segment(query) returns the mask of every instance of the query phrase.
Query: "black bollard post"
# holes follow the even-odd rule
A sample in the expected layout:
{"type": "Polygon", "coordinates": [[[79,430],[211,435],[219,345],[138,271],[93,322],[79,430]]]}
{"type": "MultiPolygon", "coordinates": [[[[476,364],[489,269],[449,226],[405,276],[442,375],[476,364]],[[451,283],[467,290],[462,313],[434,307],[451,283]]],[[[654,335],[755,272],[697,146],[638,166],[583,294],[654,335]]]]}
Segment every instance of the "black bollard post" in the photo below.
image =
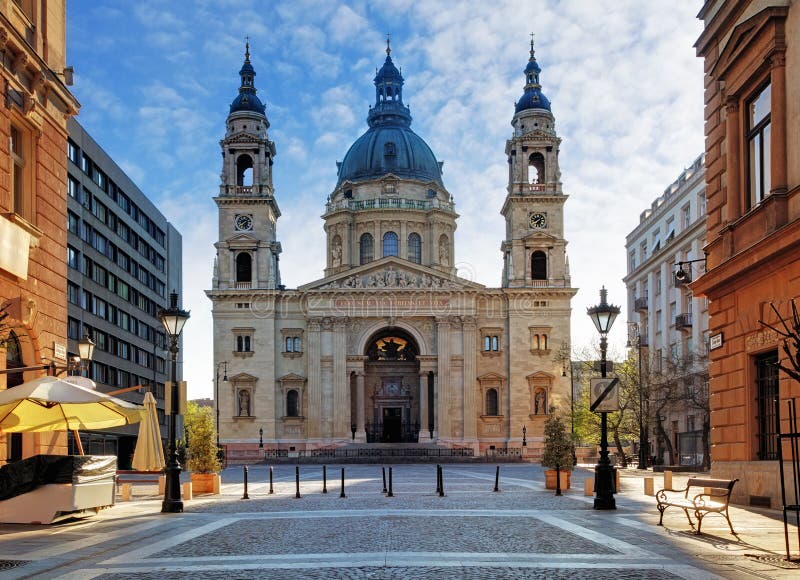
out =
{"type": "Polygon", "coordinates": [[[345,470],[343,466],[341,469],[341,487],[340,498],[344,498],[346,497],[345,492],[345,470]]]}
{"type": "Polygon", "coordinates": [[[244,489],[242,498],[240,499],[246,500],[244,499],[249,499],[248,490],[248,468],[247,466],[243,466],[244,489]]]}
{"type": "Polygon", "coordinates": [[[443,469],[440,465],[439,470],[439,477],[440,481],[439,490],[439,495],[440,497],[444,497],[445,495],[443,481],[443,469]]]}
{"type": "Polygon", "coordinates": [[[382,468],[382,472],[383,486],[382,493],[385,494],[387,493],[386,478],[386,470],[385,466],[383,467],[382,468]]]}
{"type": "Polygon", "coordinates": [[[393,496],[392,483],[392,468],[390,465],[389,470],[389,485],[388,490],[387,497],[395,497],[393,496]]]}
{"type": "Polygon", "coordinates": [[[273,467],[271,464],[269,467],[269,494],[274,494],[273,483],[273,467]]]}
{"type": "Polygon", "coordinates": [[[562,495],[561,486],[560,471],[560,467],[557,463],[556,466],[556,491],[555,495],[557,496],[561,496],[562,495]]]}
{"type": "Polygon", "coordinates": [[[327,480],[326,467],[327,466],[323,465],[323,487],[322,491],[323,495],[328,493],[327,488],[327,480]]]}
{"type": "Polygon", "coordinates": [[[297,499],[301,498],[300,489],[299,465],[296,465],[296,493],[295,498],[297,499]]]}
{"type": "Polygon", "coordinates": [[[440,465],[436,464],[436,489],[435,493],[439,495],[440,489],[440,465]]]}
{"type": "Polygon", "coordinates": [[[500,492],[499,485],[500,465],[496,466],[496,475],[495,479],[494,492],[500,492]]]}

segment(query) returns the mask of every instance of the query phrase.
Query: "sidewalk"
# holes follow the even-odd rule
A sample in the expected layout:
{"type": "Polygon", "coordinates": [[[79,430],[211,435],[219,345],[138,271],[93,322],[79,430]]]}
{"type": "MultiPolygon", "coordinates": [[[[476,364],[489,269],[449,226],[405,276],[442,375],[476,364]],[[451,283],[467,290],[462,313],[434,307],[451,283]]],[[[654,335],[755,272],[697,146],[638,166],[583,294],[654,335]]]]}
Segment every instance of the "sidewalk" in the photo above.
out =
{"type": "MultiPolygon", "coordinates": [[[[115,580],[131,578],[229,579],[234,578],[571,578],[622,580],[627,579],[800,578],[800,566],[782,560],[786,552],[780,511],[731,506],[731,518],[738,537],[731,535],[724,517],[707,516],[701,537],[693,534],[681,509],[667,511],[661,528],[654,498],[643,494],[644,477],[654,476],[658,490],[664,474],[623,469],[616,511],[594,511],[591,498],[583,495],[583,479],[594,477],[590,468],[580,467],[573,474],[573,487],[560,498],[544,488],[541,467],[528,464],[501,465],[500,492],[494,493],[494,465],[449,465],[444,467],[445,497],[435,494],[435,467],[430,465],[394,466],[394,498],[382,494],[381,465],[346,466],[346,498],[340,498],[340,466],[328,466],[327,494],[322,494],[321,466],[301,466],[301,499],[295,499],[294,466],[275,467],[274,495],[269,495],[267,466],[255,466],[249,469],[249,500],[243,500],[242,469],[234,467],[223,472],[222,494],[186,500],[184,514],[160,514],[161,500],[154,485],[135,485],[134,501],[120,503],[92,518],[50,526],[0,525],[0,572],[3,578],[69,578],[115,580]]],[[[797,528],[791,527],[792,554],[798,557],[797,528]]],[[[680,487],[691,474],[674,474],[673,487],[680,487]]]]}

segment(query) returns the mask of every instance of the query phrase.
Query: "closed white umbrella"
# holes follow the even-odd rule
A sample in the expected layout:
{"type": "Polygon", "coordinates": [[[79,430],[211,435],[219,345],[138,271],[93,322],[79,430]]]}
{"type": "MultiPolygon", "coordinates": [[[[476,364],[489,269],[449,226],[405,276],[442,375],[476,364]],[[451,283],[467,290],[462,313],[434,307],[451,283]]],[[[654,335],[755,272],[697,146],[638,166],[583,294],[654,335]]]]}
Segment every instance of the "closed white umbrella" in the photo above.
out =
{"type": "Polygon", "coordinates": [[[145,416],[140,423],[138,437],[132,463],[133,470],[141,471],[160,471],[164,469],[165,463],[156,406],[156,401],[151,392],[148,391],[145,395],[143,403],[145,410],[145,416]]]}

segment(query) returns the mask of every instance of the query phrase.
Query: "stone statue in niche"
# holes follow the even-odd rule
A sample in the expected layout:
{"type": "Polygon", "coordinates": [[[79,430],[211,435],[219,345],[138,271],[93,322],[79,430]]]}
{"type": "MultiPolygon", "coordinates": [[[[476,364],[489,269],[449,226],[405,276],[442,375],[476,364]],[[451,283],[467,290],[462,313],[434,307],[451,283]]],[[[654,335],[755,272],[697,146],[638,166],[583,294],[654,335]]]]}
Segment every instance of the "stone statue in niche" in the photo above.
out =
{"type": "Polygon", "coordinates": [[[445,237],[441,237],[439,241],[439,260],[442,265],[449,265],[449,250],[447,246],[447,241],[445,237]]]}
{"type": "Polygon", "coordinates": [[[250,417],[250,395],[248,390],[243,389],[239,391],[239,416],[250,417]]]}
{"type": "Polygon", "coordinates": [[[536,415],[541,414],[545,414],[547,409],[546,404],[546,395],[544,391],[540,389],[536,392],[534,400],[534,412],[536,415]]]}
{"type": "Polygon", "coordinates": [[[334,239],[332,246],[332,266],[337,267],[341,265],[342,261],[342,247],[340,238],[337,235],[334,239]]]}

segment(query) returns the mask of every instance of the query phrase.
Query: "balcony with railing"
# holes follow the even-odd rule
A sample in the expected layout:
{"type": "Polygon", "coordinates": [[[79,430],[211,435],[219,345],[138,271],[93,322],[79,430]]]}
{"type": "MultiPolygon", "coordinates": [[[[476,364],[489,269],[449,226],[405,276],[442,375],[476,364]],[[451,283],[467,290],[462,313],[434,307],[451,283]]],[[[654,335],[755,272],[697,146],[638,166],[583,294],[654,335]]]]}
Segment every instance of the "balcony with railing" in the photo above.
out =
{"type": "Polygon", "coordinates": [[[634,305],[634,309],[637,311],[644,311],[648,310],[648,299],[644,297],[635,298],[634,305]]]}
{"type": "Polygon", "coordinates": [[[690,313],[677,314],[675,320],[675,327],[680,330],[692,328],[692,314],[690,313]]]}
{"type": "Polygon", "coordinates": [[[557,193],[561,190],[559,184],[551,183],[547,184],[529,183],[517,183],[513,189],[514,193],[522,195],[548,193],[557,193]]]}
{"type": "Polygon", "coordinates": [[[450,212],[454,212],[454,204],[437,199],[428,199],[424,200],[392,197],[394,198],[382,198],[362,200],[357,200],[344,198],[333,202],[326,203],[326,214],[338,211],[362,211],[378,209],[403,209],[427,211],[437,209],[450,212]]]}
{"type": "Polygon", "coordinates": [[[244,186],[224,185],[220,187],[220,194],[224,196],[236,196],[249,197],[270,196],[271,192],[267,186],[258,185],[244,186]]]}

